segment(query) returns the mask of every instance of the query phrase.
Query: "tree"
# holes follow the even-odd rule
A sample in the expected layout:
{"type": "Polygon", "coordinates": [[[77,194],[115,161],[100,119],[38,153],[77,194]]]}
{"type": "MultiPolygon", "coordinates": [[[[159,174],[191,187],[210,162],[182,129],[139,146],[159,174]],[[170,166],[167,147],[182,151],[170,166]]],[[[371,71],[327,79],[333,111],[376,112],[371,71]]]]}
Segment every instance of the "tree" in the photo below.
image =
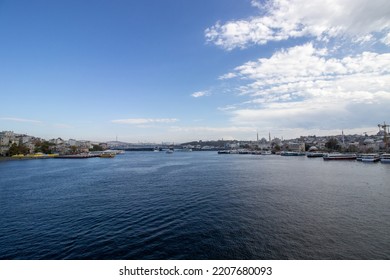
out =
{"type": "Polygon", "coordinates": [[[78,150],[77,146],[72,146],[70,147],[71,151],[71,154],[77,154],[78,150]]]}
{"type": "Polygon", "coordinates": [[[8,153],[10,157],[11,156],[21,154],[28,154],[29,150],[25,145],[18,145],[15,143],[13,143],[9,149],[8,153]]]}
{"type": "Polygon", "coordinates": [[[15,143],[13,143],[9,149],[8,154],[9,152],[9,156],[11,156],[19,154],[19,148],[17,144],[15,143]]]}
{"type": "Polygon", "coordinates": [[[325,147],[330,150],[336,151],[340,150],[341,146],[338,144],[338,140],[334,138],[329,139],[325,144],[325,147]]]}
{"type": "Polygon", "coordinates": [[[99,145],[97,145],[93,144],[93,148],[89,150],[92,151],[103,151],[103,147],[102,147],[99,145]]]}
{"type": "Polygon", "coordinates": [[[277,144],[272,148],[277,152],[279,152],[281,149],[281,147],[277,144]]]}
{"type": "Polygon", "coordinates": [[[56,145],[47,141],[40,142],[42,141],[38,141],[35,143],[35,147],[36,146],[34,151],[37,153],[37,152],[41,152],[45,154],[49,154],[52,153],[52,147],[56,145]]]}
{"type": "Polygon", "coordinates": [[[354,153],[358,152],[358,148],[356,146],[352,145],[350,145],[347,150],[347,152],[354,153]]]}

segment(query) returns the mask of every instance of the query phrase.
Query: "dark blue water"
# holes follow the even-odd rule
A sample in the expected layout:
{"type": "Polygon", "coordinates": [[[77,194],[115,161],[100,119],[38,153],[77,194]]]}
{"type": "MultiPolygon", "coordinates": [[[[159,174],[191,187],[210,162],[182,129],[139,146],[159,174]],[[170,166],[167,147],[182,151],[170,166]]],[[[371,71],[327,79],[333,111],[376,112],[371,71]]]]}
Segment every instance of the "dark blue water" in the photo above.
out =
{"type": "Polygon", "coordinates": [[[214,152],[173,153],[131,152],[112,159],[93,158],[80,160],[62,159],[15,161],[0,161],[0,259],[390,259],[390,164],[366,164],[359,162],[325,162],[321,159],[293,157],[241,155],[218,155],[214,152]]]}

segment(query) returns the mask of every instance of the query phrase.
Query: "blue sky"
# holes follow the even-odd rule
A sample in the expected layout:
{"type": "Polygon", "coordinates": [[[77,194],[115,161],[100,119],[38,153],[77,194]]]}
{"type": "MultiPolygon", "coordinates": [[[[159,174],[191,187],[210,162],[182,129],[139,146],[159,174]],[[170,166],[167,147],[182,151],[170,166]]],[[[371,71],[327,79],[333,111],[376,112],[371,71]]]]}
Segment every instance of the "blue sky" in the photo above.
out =
{"type": "Polygon", "coordinates": [[[390,122],[388,110],[390,103],[390,1],[342,0],[313,1],[300,0],[256,1],[217,0],[185,1],[181,0],[149,1],[12,1],[2,0],[0,4],[0,130],[11,130],[45,138],[59,137],[105,141],[117,139],[132,142],[147,142],[231,139],[254,140],[258,130],[260,137],[274,136],[287,138],[310,134],[323,135],[339,133],[343,129],[347,133],[375,132],[377,123],[385,121],[390,122]]]}

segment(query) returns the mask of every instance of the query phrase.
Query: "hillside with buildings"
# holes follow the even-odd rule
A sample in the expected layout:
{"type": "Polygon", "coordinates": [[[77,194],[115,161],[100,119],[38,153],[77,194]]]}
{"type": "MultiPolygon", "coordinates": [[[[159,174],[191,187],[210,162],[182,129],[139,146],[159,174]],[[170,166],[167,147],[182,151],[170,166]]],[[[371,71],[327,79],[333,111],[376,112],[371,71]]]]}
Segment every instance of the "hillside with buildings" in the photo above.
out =
{"type": "MultiPolygon", "coordinates": [[[[385,125],[382,129],[379,126],[379,131],[374,135],[369,135],[365,133],[361,135],[346,135],[342,132],[340,135],[328,136],[302,136],[298,138],[285,140],[277,138],[269,139],[262,138],[255,141],[224,140],[208,141],[202,140],[173,145],[178,149],[191,149],[196,151],[230,149],[244,149],[262,151],[297,151],[302,152],[310,150],[350,152],[357,153],[384,152],[388,150],[387,139],[387,130],[388,126],[385,125]]],[[[55,153],[64,155],[71,154],[87,153],[91,151],[100,151],[112,148],[119,149],[142,150],[142,146],[153,147],[165,147],[170,145],[146,144],[133,144],[115,141],[106,143],[101,143],[92,141],[56,138],[47,140],[37,137],[24,134],[19,134],[12,131],[2,131],[0,134],[0,156],[7,157],[19,154],[28,154],[41,153],[48,154],[55,153]]]]}
{"type": "Polygon", "coordinates": [[[19,154],[29,154],[40,153],[49,154],[53,153],[64,154],[72,154],[87,153],[90,151],[99,151],[108,149],[108,145],[105,143],[101,143],[89,141],[71,139],[65,140],[61,138],[51,139],[47,140],[37,137],[24,134],[18,134],[11,131],[2,131],[0,134],[0,156],[11,156],[19,154]]]}

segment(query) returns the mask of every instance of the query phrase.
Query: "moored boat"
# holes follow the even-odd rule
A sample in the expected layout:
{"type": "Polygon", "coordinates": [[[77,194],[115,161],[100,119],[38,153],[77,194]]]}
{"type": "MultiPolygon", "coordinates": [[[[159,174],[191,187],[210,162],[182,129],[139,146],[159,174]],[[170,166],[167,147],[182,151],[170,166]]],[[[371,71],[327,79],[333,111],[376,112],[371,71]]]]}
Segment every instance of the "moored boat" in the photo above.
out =
{"type": "Polygon", "coordinates": [[[116,156],[116,155],[117,154],[108,152],[104,152],[99,156],[102,158],[112,158],[116,156]]]}
{"type": "Polygon", "coordinates": [[[279,155],[284,156],[303,156],[306,154],[303,152],[296,152],[288,151],[284,151],[279,155]]]}
{"type": "Polygon", "coordinates": [[[386,154],[382,154],[380,158],[381,163],[390,163],[390,154],[388,153],[386,154]]]}
{"type": "Polygon", "coordinates": [[[376,162],[380,161],[380,157],[379,154],[363,154],[361,157],[361,161],[364,162],[376,162]]]}
{"type": "Polygon", "coordinates": [[[333,153],[328,153],[330,154],[325,154],[323,157],[324,160],[356,160],[357,157],[356,154],[351,154],[333,153]]]}
{"type": "Polygon", "coordinates": [[[323,157],[324,155],[324,153],[318,152],[310,152],[305,155],[309,158],[314,158],[323,157]]]}

